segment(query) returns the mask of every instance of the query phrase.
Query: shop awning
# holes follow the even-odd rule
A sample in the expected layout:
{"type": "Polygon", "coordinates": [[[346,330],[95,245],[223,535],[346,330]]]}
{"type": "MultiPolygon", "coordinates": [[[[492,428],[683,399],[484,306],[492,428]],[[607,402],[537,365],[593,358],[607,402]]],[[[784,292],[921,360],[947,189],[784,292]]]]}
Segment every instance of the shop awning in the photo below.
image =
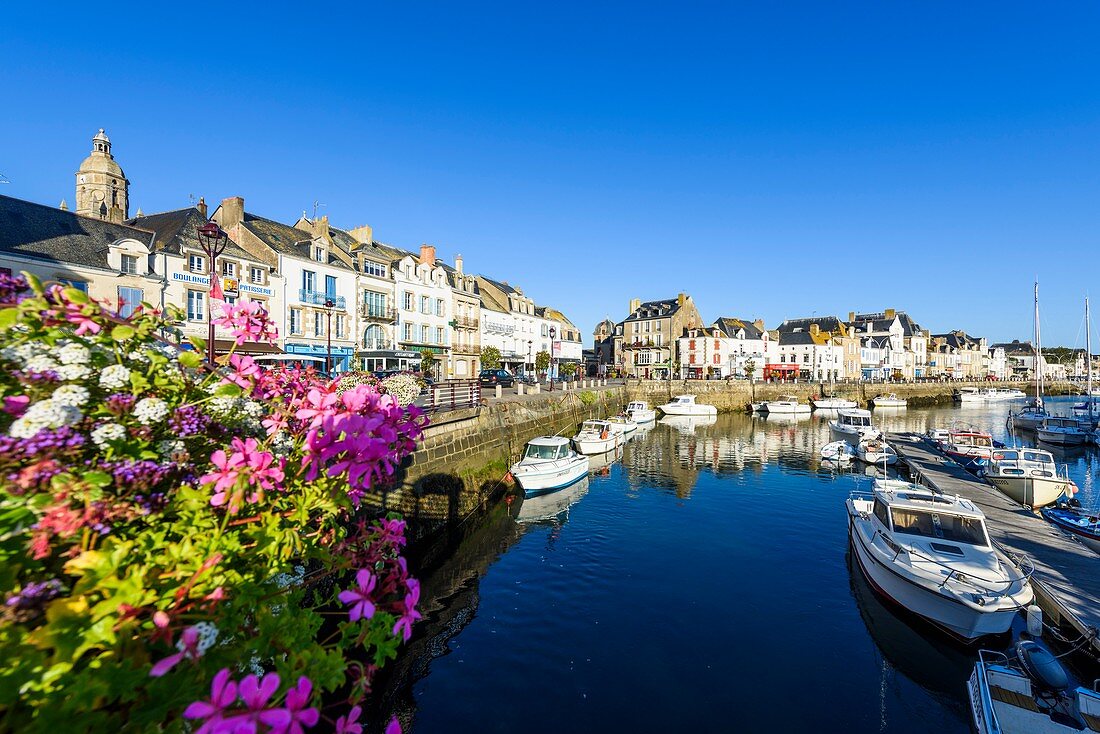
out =
{"type": "Polygon", "coordinates": [[[284,350],[277,346],[268,343],[260,342],[247,342],[239,346],[235,346],[235,340],[229,339],[215,339],[214,344],[216,354],[227,354],[232,348],[235,354],[247,355],[266,354],[283,354],[284,350]]]}

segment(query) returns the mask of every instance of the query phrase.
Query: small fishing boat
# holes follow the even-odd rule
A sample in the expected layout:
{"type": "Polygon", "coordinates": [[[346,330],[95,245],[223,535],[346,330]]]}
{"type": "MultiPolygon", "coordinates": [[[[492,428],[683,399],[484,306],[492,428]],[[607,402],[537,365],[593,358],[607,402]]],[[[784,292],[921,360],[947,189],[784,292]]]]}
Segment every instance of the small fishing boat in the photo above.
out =
{"type": "Polygon", "coordinates": [[[839,411],[836,419],[829,422],[831,437],[835,440],[844,440],[854,445],[865,439],[870,439],[878,436],[880,432],[873,426],[871,411],[854,408],[839,411]]]}
{"type": "Polygon", "coordinates": [[[696,396],[688,394],[675,396],[669,403],[662,405],[656,407],[666,415],[681,416],[696,416],[717,415],[717,410],[714,406],[696,403],[696,396]]]}
{"type": "Polygon", "coordinates": [[[1042,442],[1064,446],[1075,446],[1087,444],[1089,437],[1089,430],[1085,427],[1075,418],[1050,416],[1046,418],[1036,430],[1037,438],[1042,442]]]}
{"type": "Polygon", "coordinates": [[[860,442],[855,448],[857,458],[861,461],[874,465],[884,465],[889,466],[897,463],[897,455],[894,449],[881,439],[868,439],[860,442]]]}
{"type": "Polygon", "coordinates": [[[985,478],[999,490],[1019,504],[1032,508],[1038,508],[1055,503],[1063,495],[1069,500],[1076,491],[1076,486],[1068,476],[1068,469],[1063,466],[1061,474],[1050,452],[1040,449],[1012,448],[993,451],[989,464],[984,471],[985,478]]]}
{"type": "Polygon", "coordinates": [[[755,413],[762,412],[767,412],[767,407],[765,401],[758,401],[756,402],[751,402],[750,405],[751,412],[755,413]]]}
{"type": "Polygon", "coordinates": [[[1075,537],[1095,552],[1100,553],[1100,517],[1095,513],[1091,514],[1065,504],[1059,503],[1058,507],[1049,507],[1041,510],[1043,517],[1056,526],[1075,537]]]}
{"type": "Polygon", "coordinates": [[[1071,688],[1070,679],[1056,657],[1034,640],[1022,640],[1015,645],[1014,658],[999,652],[981,650],[967,686],[973,723],[978,734],[1063,734],[1100,731],[1100,692],[1080,686],[1071,688]]]}
{"type": "Polygon", "coordinates": [[[1033,431],[1037,430],[1050,415],[1045,409],[1041,398],[1032,401],[1019,411],[1011,413],[1008,420],[1010,425],[1013,430],[1020,430],[1033,431]]]}
{"type": "Polygon", "coordinates": [[[628,417],[624,415],[619,415],[610,417],[606,420],[614,426],[619,426],[624,434],[631,434],[638,429],[638,423],[632,420],[628,417]]]}
{"type": "Polygon", "coordinates": [[[1034,595],[1029,582],[1030,572],[992,544],[986,531],[984,514],[970,500],[936,494],[924,488],[896,481],[876,484],[872,492],[854,492],[847,501],[850,544],[863,574],[881,595],[962,640],[970,641],[985,635],[1008,631],[1018,610],[1032,601],[1034,595]]]}
{"type": "Polygon", "coordinates": [[[551,492],[567,487],[588,474],[589,460],[587,456],[582,456],[571,450],[569,439],[557,436],[542,436],[527,442],[522,459],[511,467],[511,474],[527,496],[551,492]]]}
{"type": "Polygon", "coordinates": [[[765,404],[766,409],[769,414],[796,414],[803,413],[808,414],[813,410],[809,404],[799,402],[797,396],[787,395],[778,400],[766,401],[765,404]]]}
{"type": "Polygon", "coordinates": [[[951,429],[942,447],[944,453],[972,473],[976,473],[988,464],[994,451],[994,443],[990,434],[974,429],[951,429]]]}
{"type": "Polygon", "coordinates": [[[577,452],[587,455],[600,454],[616,449],[624,443],[624,432],[622,428],[605,420],[587,420],[582,423],[580,431],[573,437],[572,443],[577,452]]]}
{"type": "Polygon", "coordinates": [[[858,404],[854,401],[834,396],[824,396],[810,401],[815,409],[824,410],[839,410],[857,408],[858,404]]]}
{"type": "Polygon", "coordinates": [[[656,411],[648,407],[648,402],[642,401],[633,401],[627,404],[625,411],[627,416],[637,424],[654,422],[656,419],[656,411]]]}
{"type": "Polygon", "coordinates": [[[904,408],[908,405],[906,400],[898,397],[895,393],[890,393],[877,396],[872,400],[874,407],[879,408],[904,408]]]}
{"type": "Polygon", "coordinates": [[[842,464],[846,464],[857,457],[856,451],[853,445],[845,440],[839,440],[826,444],[820,451],[821,459],[842,464]]]}

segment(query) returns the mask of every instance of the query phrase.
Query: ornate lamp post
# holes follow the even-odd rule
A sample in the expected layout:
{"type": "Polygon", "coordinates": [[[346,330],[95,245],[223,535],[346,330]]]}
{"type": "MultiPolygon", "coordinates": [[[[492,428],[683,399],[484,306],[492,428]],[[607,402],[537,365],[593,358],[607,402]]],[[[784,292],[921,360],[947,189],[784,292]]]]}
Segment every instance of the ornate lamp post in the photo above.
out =
{"type": "Polygon", "coordinates": [[[550,362],[549,366],[550,368],[549,391],[553,391],[554,387],[554,372],[555,360],[554,355],[555,351],[554,346],[555,342],[556,330],[552,325],[549,329],[550,345],[550,362]]]}
{"type": "MultiPolygon", "coordinates": [[[[214,221],[209,221],[196,229],[201,248],[209,263],[209,294],[213,294],[216,288],[215,280],[217,276],[216,267],[216,260],[224,251],[228,242],[228,236],[214,221]]],[[[215,365],[215,330],[212,320],[212,303],[207,302],[208,337],[207,346],[207,358],[211,365],[215,365]]]]}
{"type": "Polygon", "coordinates": [[[533,344],[533,340],[528,340],[528,358],[524,365],[524,371],[526,376],[528,370],[528,364],[533,362],[532,350],[533,344]]]}
{"type": "Polygon", "coordinates": [[[326,338],[327,344],[326,367],[326,373],[331,379],[332,373],[332,356],[331,333],[331,325],[332,311],[335,305],[333,300],[327,298],[324,303],[326,310],[326,338]]]}

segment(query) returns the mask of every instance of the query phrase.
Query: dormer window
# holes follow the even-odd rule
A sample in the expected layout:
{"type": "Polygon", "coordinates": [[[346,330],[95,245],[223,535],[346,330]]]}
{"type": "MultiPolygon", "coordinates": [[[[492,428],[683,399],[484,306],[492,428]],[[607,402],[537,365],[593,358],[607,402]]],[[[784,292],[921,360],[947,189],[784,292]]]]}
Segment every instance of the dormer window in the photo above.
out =
{"type": "Polygon", "coordinates": [[[326,256],[325,247],[316,244],[313,248],[313,259],[318,262],[326,262],[326,256]]]}
{"type": "Polygon", "coordinates": [[[122,254],[121,259],[120,272],[124,274],[134,275],[138,275],[138,258],[133,255],[122,254]]]}

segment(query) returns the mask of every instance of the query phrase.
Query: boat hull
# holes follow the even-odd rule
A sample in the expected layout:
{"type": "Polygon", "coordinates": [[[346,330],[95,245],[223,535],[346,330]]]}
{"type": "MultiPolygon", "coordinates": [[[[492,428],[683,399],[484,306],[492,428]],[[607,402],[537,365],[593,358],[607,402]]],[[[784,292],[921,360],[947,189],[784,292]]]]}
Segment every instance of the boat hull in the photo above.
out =
{"type": "Polygon", "coordinates": [[[823,399],[819,400],[812,400],[813,408],[824,410],[836,410],[857,408],[858,404],[854,401],[842,399],[823,399]]]}
{"type": "Polygon", "coordinates": [[[699,416],[703,417],[708,416],[717,415],[717,409],[712,406],[701,405],[687,406],[660,406],[660,410],[666,415],[675,416],[699,416]]]}
{"type": "Polygon", "coordinates": [[[1070,483],[1064,479],[1048,478],[1016,477],[992,477],[986,476],[987,480],[1001,492],[1019,504],[1029,507],[1038,508],[1053,504],[1070,489],[1070,483]]]}
{"type": "Polygon", "coordinates": [[[811,413],[812,409],[810,405],[806,404],[774,403],[765,403],[766,409],[769,414],[794,414],[811,413]]]}
{"type": "Polygon", "coordinates": [[[639,424],[655,422],[656,418],[656,411],[649,409],[645,410],[638,410],[628,411],[628,415],[633,422],[639,424]]]}
{"type": "Polygon", "coordinates": [[[575,449],[578,453],[586,455],[602,454],[613,450],[622,445],[624,434],[613,432],[605,439],[596,437],[590,438],[573,438],[572,442],[575,449]]]}
{"type": "Polygon", "coordinates": [[[1088,435],[1083,432],[1073,432],[1053,431],[1039,427],[1036,431],[1038,439],[1043,442],[1058,445],[1068,446],[1073,445],[1084,445],[1087,441],[1088,435]]]}
{"type": "Polygon", "coordinates": [[[866,540],[854,519],[849,513],[849,534],[851,547],[861,571],[874,590],[886,599],[928,621],[953,637],[967,643],[987,635],[1004,633],[1009,629],[1017,612],[1016,608],[1008,608],[989,611],[979,611],[904,578],[875,558],[873,552],[865,546],[866,540]]]}
{"type": "Polygon", "coordinates": [[[513,466],[513,477],[523,490],[526,498],[556,491],[571,486],[588,474],[589,464],[587,457],[579,457],[580,460],[572,461],[568,465],[557,467],[547,467],[545,471],[531,472],[524,472],[519,470],[519,465],[513,466]]]}
{"type": "Polygon", "coordinates": [[[1093,525],[1089,527],[1083,527],[1072,521],[1076,513],[1067,512],[1049,508],[1042,511],[1043,517],[1062,530],[1072,535],[1096,553],[1100,554],[1100,525],[1093,525]]]}

